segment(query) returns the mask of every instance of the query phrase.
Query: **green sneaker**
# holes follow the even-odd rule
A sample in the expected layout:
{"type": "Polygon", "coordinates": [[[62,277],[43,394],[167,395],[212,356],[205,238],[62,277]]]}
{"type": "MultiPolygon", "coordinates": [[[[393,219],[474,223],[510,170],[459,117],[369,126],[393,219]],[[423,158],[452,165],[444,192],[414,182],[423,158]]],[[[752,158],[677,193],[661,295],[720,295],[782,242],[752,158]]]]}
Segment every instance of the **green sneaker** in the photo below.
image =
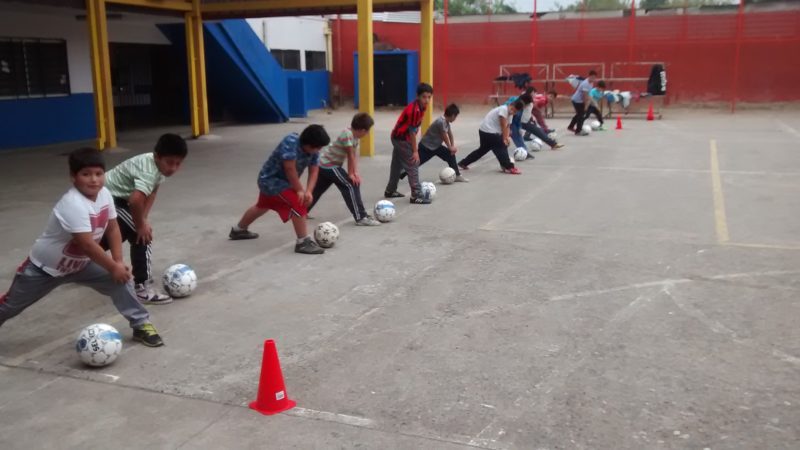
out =
{"type": "Polygon", "coordinates": [[[165,345],[154,326],[150,323],[146,323],[133,331],[133,340],[140,342],[144,345],[150,347],[157,347],[165,345]]]}

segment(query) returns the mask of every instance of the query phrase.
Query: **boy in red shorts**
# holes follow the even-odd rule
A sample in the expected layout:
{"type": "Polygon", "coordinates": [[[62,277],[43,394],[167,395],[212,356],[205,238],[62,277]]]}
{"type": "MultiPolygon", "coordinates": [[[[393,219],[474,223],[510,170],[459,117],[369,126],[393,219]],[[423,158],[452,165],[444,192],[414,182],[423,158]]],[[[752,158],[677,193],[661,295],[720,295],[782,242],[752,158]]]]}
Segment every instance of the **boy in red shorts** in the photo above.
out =
{"type": "Polygon", "coordinates": [[[248,209],[237,224],[231,230],[229,236],[230,240],[255,239],[259,234],[248,231],[248,226],[261,216],[270,210],[277,212],[285,224],[291,219],[297,238],[294,252],[306,254],[321,254],[325,251],[316,244],[309,234],[307,228],[307,207],[313,203],[312,193],[316,185],[319,169],[319,151],[330,143],[330,138],[322,125],[310,125],[299,135],[292,133],[285,137],[263,165],[258,177],[259,195],[257,203],[248,209]],[[304,189],[299,178],[307,167],[309,172],[307,184],[304,189]]]}

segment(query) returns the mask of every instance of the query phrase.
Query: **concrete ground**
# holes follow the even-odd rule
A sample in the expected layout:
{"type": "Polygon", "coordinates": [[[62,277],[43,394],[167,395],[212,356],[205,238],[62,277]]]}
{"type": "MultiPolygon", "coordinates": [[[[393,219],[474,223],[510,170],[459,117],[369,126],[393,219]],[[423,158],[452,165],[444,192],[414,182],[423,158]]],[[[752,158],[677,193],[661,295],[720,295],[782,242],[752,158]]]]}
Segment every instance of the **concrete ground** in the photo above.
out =
{"type": "MultiPolygon", "coordinates": [[[[662,121],[625,120],[623,131],[604,131],[582,138],[565,135],[566,119],[553,120],[568,147],[520,164],[523,176],[502,175],[491,154],[466,173],[471,183],[442,186],[430,207],[397,202],[397,221],[377,228],[355,228],[337,191],[329,191],[312,215],[339,224],[342,236],[336,247],[319,257],[293,254],[291,229],[272,214],[254,224],[260,240],[228,242],[227,230],[256,198],[255,178],[260,165],[282,135],[316,121],[336,132],[349,122],[350,110],[280,125],[214,127],[215,138],[190,142],[190,155],[181,171],[162,188],[151,218],[157,235],[153,259],[157,273],[176,261],[193,265],[201,285],[192,297],[149,310],[167,345],[155,350],[130,342],[130,331],[105,298],[82,287],[63,287],[2,327],[0,337],[0,448],[177,448],[584,449],[795,449],[800,435],[800,125],[763,111],[730,114],[671,110],[662,121]],[[262,344],[267,337],[277,340],[288,392],[300,407],[268,418],[246,408],[256,395],[262,344]],[[78,329],[95,322],[108,322],[123,330],[125,345],[121,358],[105,369],[82,367],[72,348],[78,329]]],[[[7,286],[67,183],[65,147],[0,153],[0,285],[7,286]]],[[[369,206],[381,198],[389,167],[388,134],[398,111],[377,113],[378,156],[361,160],[364,199],[369,206]]],[[[110,163],[150,149],[160,130],[123,134],[110,163]]],[[[464,112],[453,127],[463,155],[476,146],[481,109],[464,112]]],[[[422,169],[423,179],[435,180],[443,163],[432,161],[422,169]]]]}

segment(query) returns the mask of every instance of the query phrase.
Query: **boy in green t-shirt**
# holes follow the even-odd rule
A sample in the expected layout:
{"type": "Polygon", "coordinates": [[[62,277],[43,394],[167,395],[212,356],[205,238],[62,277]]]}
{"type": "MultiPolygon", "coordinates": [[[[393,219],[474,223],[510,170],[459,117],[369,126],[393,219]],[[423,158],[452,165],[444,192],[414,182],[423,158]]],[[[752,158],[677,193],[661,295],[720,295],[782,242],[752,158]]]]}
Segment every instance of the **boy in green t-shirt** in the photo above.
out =
{"type": "Polygon", "coordinates": [[[347,206],[356,221],[357,226],[377,226],[381,223],[367,214],[361,197],[360,188],[361,180],[358,170],[358,157],[359,139],[365,136],[375,123],[368,113],[357,113],[352,119],[350,127],[342,131],[338,138],[321,152],[319,176],[317,183],[313,191],[313,202],[308,208],[308,212],[333,183],[338,187],[347,206]],[[342,168],[347,159],[347,172],[342,168]]]}

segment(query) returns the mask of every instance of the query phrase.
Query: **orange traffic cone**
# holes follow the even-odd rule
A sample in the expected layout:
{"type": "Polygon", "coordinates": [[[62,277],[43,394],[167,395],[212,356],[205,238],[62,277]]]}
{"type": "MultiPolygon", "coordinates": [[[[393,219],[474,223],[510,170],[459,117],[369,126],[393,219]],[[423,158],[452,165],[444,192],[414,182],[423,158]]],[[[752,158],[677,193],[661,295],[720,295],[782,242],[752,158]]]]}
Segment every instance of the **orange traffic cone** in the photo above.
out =
{"type": "Polygon", "coordinates": [[[273,415],[295,407],[297,403],[287,397],[284,382],[276,348],[274,341],[270,339],[265,341],[257,400],[249,404],[250,408],[266,415],[273,415]]]}
{"type": "Polygon", "coordinates": [[[646,119],[648,120],[646,121],[653,121],[654,119],[654,114],[653,105],[652,101],[649,105],[649,106],[646,119]]]}
{"type": "Polygon", "coordinates": [[[619,130],[623,129],[621,117],[622,116],[618,116],[617,119],[616,129],[619,130]]]}

